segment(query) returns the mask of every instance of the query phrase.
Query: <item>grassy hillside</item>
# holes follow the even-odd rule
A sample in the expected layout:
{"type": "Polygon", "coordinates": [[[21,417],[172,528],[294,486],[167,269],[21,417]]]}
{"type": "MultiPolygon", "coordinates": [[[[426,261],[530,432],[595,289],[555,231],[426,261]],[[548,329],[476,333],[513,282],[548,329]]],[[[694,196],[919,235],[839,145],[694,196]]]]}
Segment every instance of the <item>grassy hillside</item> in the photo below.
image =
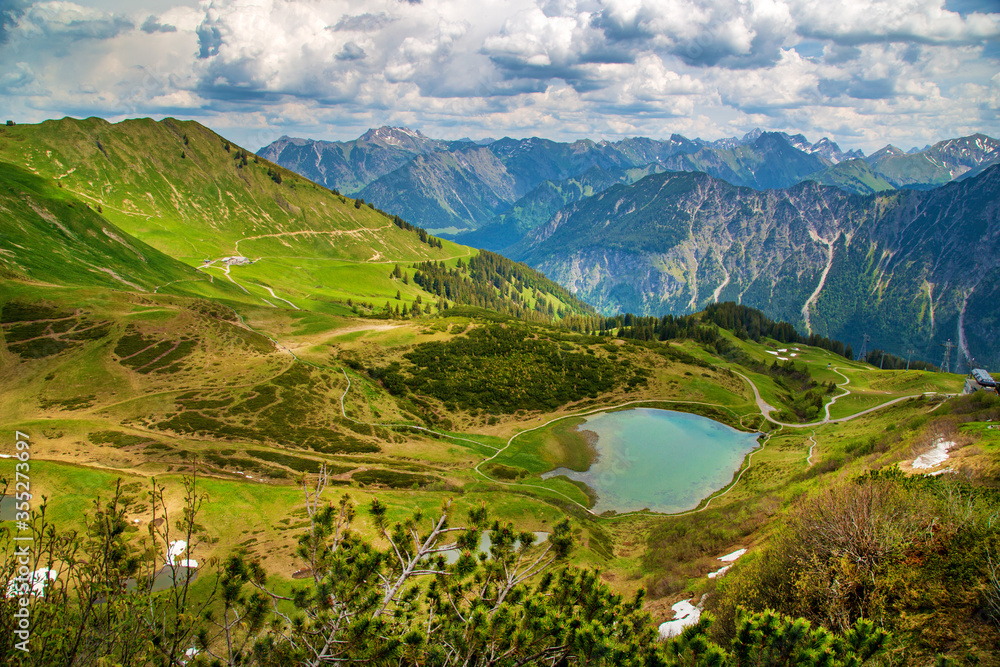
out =
{"type": "MultiPolygon", "coordinates": [[[[418,509],[432,517],[449,501],[455,517],[483,507],[520,530],[550,533],[567,517],[575,543],[568,562],[601,569],[601,579],[622,595],[649,590],[645,608],[657,623],[672,618],[672,602],[711,600],[721,641],[731,638],[736,605],[774,606],[840,630],[862,610],[876,610],[901,664],[926,664],[937,651],[987,664],[998,636],[988,609],[988,548],[999,537],[992,523],[982,521],[996,481],[998,401],[985,395],[945,399],[961,389],[962,376],[918,371],[882,371],[818,347],[783,342],[755,331],[721,329],[704,313],[652,323],[632,317],[604,321],[540,274],[495,255],[448,244],[296,177],[270,178],[267,168],[198,126],[173,122],[65,122],[62,126],[5,129],[0,146],[18,159],[0,163],[0,231],[5,239],[0,294],[0,429],[29,435],[32,504],[60,527],[84,531],[94,498],[124,479],[131,497],[144,498],[154,479],[165,487],[163,505],[175,518],[183,515],[184,479],[197,472],[201,505],[190,556],[213,566],[237,550],[256,562],[284,595],[304,565],[297,543],[309,523],[301,489],[325,464],[332,491],[362,505],[383,502],[390,525],[418,509]],[[760,437],[728,483],[684,513],[593,513],[595,489],[563,476],[542,476],[556,468],[587,469],[598,452],[578,426],[586,414],[638,405],[695,413],[760,437]],[[875,595],[834,622],[816,612],[816,599],[836,606],[851,598],[801,563],[822,562],[826,573],[857,574],[827,553],[803,552],[797,561],[773,560],[817,497],[847,493],[870,471],[882,471],[902,507],[922,493],[919,532],[873,574],[875,595]],[[186,168],[163,158],[172,140],[208,167],[199,182],[186,168]],[[196,254],[167,255],[186,244],[222,256],[238,252],[253,264],[203,264],[196,254]],[[954,450],[925,477],[914,461],[946,439],[954,450]],[[706,577],[719,568],[718,556],[746,547],[751,555],[722,580],[706,577]],[[773,573],[791,571],[800,595],[769,596],[760,591],[780,590],[773,573]],[[90,151],[71,175],[49,173],[61,145],[58,163],[90,151]],[[179,188],[176,203],[153,192],[143,201],[140,189],[179,188]],[[921,593],[921,581],[934,581],[934,594],[921,593]],[[924,638],[922,622],[941,630],[924,638]]],[[[138,539],[164,523],[148,504],[136,502],[126,512],[129,534],[138,539]]],[[[203,566],[192,595],[207,600],[216,574],[203,566]]],[[[378,540],[374,515],[359,514],[352,530],[378,540]]],[[[1,458],[0,478],[12,480],[18,459],[1,458]]],[[[155,544],[153,558],[160,565],[165,544],[155,544]]]]}
{"type": "Polygon", "coordinates": [[[895,189],[894,185],[874,171],[870,165],[862,159],[852,159],[841,162],[815,174],[809,176],[806,180],[814,181],[823,185],[832,185],[849,192],[866,195],[895,189]]]}
{"type": "MultiPolygon", "coordinates": [[[[458,259],[469,260],[477,254],[473,249],[436,239],[361,202],[341,196],[250,153],[192,121],[137,119],[114,124],[95,118],[80,120],[68,119],[0,128],[0,160],[13,183],[48,193],[44,196],[72,202],[94,224],[120,230],[178,261],[168,279],[149,281],[169,293],[190,293],[189,279],[229,283],[231,298],[277,307],[347,314],[355,303],[365,314],[383,313],[386,302],[411,310],[419,298],[425,311],[457,299],[433,293],[392,274],[395,266],[433,261],[454,268],[458,259]],[[198,271],[183,270],[180,262],[198,271]]],[[[546,318],[550,302],[556,311],[588,313],[590,309],[551,283],[540,287],[546,318]]],[[[509,284],[492,273],[482,279],[498,295],[509,284]]],[[[27,214],[24,202],[11,212],[7,225],[27,214]]],[[[541,282],[541,276],[522,266],[541,282]]],[[[526,306],[533,309],[535,297],[526,306]]]]}
{"type": "Polygon", "coordinates": [[[138,240],[112,224],[86,202],[48,180],[9,163],[0,162],[0,232],[5,242],[0,255],[0,263],[5,267],[7,276],[45,283],[104,287],[110,289],[137,291],[153,291],[162,286],[177,284],[174,289],[226,298],[238,298],[239,290],[231,284],[215,283],[210,277],[138,240]]]}
{"type": "MultiPolygon", "coordinates": [[[[963,446],[947,464],[978,485],[994,473],[993,436],[974,411],[967,426],[956,425],[963,408],[923,392],[955,392],[962,377],[920,372],[881,371],[817,348],[764,339],[759,344],[722,331],[719,335],[742,354],[720,354],[723,344],[699,342],[699,330],[663,343],[593,335],[541,324],[524,324],[490,311],[453,309],[450,315],[378,323],[288,309],[243,306],[241,317],[213,301],[180,296],[7,283],[0,309],[0,370],[6,379],[0,398],[0,427],[32,434],[32,491],[49,498],[50,519],[74,527],[89,495],[118,477],[145,485],[153,475],[168,486],[170,507],[181,505],[180,476],[197,469],[207,496],[197,557],[225,556],[236,545],[258,559],[278,584],[303,566],[293,549],[304,519],[296,481],[327,464],[335,489],[362,505],[377,496],[397,518],[418,507],[429,513],[450,497],[460,512],[486,504],[498,517],[514,520],[520,530],[548,531],[568,514],[578,543],[571,562],[601,567],[609,584],[623,593],[647,586],[654,619],[670,619],[669,603],[715,590],[716,557],[742,546],[756,554],[804,500],[873,469],[906,467],[942,433],[960,433],[963,446]],[[542,480],[540,474],[559,466],[587,467],[593,455],[572,428],[574,415],[634,402],[706,415],[734,426],[768,433],[728,486],[690,512],[673,516],[643,513],[597,517],[587,511],[593,491],[561,477],[542,480]],[[765,369],[780,356],[791,355],[798,373],[816,384],[835,382],[839,390],[822,395],[834,419],[903,398],[893,406],[849,422],[783,426],[764,422],[743,373],[782,415],[793,413],[797,385],[765,369]]],[[[975,600],[976,582],[960,584],[965,600],[975,600]]],[[[140,509],[129,515],[143,526],[154,517],[140,509]]],[[[359,516],[358,531],[371,533],[369,519],[359,516]]],[[[0,468],[8,476],[12,460],[0,468]]]]}

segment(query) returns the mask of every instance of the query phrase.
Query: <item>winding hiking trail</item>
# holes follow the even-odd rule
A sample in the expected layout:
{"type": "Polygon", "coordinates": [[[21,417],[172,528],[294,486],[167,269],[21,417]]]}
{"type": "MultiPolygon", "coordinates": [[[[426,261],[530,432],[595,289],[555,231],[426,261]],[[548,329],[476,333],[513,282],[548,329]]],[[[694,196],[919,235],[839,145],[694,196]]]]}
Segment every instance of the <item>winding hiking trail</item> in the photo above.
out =
{"type": "MultiPolygon", "coordinates": [[[[839,368],[831,368],[831,370],[844,378],[844,382],[836,384],[844,391],[833,398],[824,406],[825,416],[823,420],[805,424],[796,424],[781,422],[771,417],[770,412],[777,410],[765,401],[761,396],[757,387],[750,378],[737,371],[731,371],[744,379],[751,387],[757,405],[761,411],[762,416],[768,421],[781,427],[798,428],[813,428],[812,433],[809,438],[811,442],[806,462],[808,467],[813,466],[812,457],[818,444],[815,438],[815,428],[823,425],[846,422],[913,398],[921,397],[926,394],[917,394],[900,397],[845,417],[831,419],[830,410],[837,400],[851,394],[850,390],[845,387],[850,384],[850,378],[841,372],[839,368]]],[[[932,411],[941,405],[939,404],[927,412],[932,411]]]]}
{"type": "Polygon", "coordinates": [[[269,292],[273,298],[282,301],[286,303],[296,310],[300,310],[300,308],[293,303],[283,298],[276,295],[271,287],[262,284],[258,284],[259,287],[261,287],[269,292]]]}
{"type": "MultiPolygon", "coordinates": [[[[619,409],[632,405],[655,403],[666,403],[709,406],[724,409],[739,418],[741,425],[746,415],[739,415],[727,406],[709,402],[672,399],[639,399],[611,406],[595,408],[583,412],[559,416],[534,427],[512,434],[503,447],[499,449],[481,442],[409,424],[369,424],[385,427],[406,427],[452,439],[468,442],[496,450],[493,454],[476,465],[473,470],[485,480],[500,485],[536,489],[555,494],[585,511],[589,514],[596,517],[600,516],[591,509],[567,495],[555,489],[541,485],[519,482],[507,482],[493,478],[482,471],[480,467],[501,455],[512,445],[515,439],[528,433],[542,429],[558,421],[619,409]]],[[[738,483],[746,472],[751,468],[753,457],[765,448],[773,434],[767,433],[758,447],[747,455],[746,462],[735,479],[718,493],[713,494],[693,509],[678,513],[667,513],[640,511],[619,513],[610,518],[614,519],[643,514],[653,514],[665,516],[682,516],[707,510],[713,501],[728,494],[738,483]]],[[[345,370],[341,368],[341,372],[349,384],[341,396],[341,409],[343,418],[359,424],[368,424],[347,416],[344,401],[351,386],[351,381],[345,370]]]]}
{"type": "MultiPolygon", "coordinates": [[[[831,418],[829,410],[836,400],[852,393],[845,389],[843,393],[833,398],[825,407],[825,416],[823,420],[815,422],[798,424],[782,422],[771,417],[770,413],[777,410],[762,398],[757,387],[751,379],[737,371],[731,371],[745,380],[751,387],[757,404],[764,418],[771,423],[784,427],[793,428],[812,428],[828,424],[846,422],[904,401],[923,396],[923,393],[899,397],[873,407],[861,411],[851,415],[839,418],[831,418]]],[[[844,378],[845,382],[837,385],[843,387],[850,382],[848,377],[836,369],[832,369],[844,378]]]]}

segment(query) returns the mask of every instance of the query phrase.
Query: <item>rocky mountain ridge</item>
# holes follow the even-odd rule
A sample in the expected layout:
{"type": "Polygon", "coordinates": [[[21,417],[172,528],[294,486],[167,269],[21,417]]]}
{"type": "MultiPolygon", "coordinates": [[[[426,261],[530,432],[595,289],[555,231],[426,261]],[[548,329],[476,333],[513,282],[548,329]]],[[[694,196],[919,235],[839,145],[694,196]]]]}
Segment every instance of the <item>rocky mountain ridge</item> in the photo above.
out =
{"type": "Polygon", "coordinates": [[[930,191],[900,190],[865,197],[809,182],[784,190],[759,191],[735,186],[701,173],[653,173],[632,186],[618,185],[563,209],[508,250],[510,256],[536,267],[606,313],[625,311],[648,314],[693,312],[712,302],[731,300],[755,307],[801,328],[860,346],[865,332],[880,346],[900,355],[913,348],[932,361],[940,357],[940,345],[949,339],[959,345],[961,359],[1000,362],[995,346],[998,314],[994,304],[1000,295],[1000,166],[992,166],[976,176],[930,191]]]}
{"type": "Polygon", "coordinates": [[[636,172],[645,175],[661,171],[701,171],[732,184],[761,190],[786,188],[809,179],[862,195],[898,188],[927,189],[977,173],[1000,160],[1000,142],[981,134],[945,141],[907,153],[890,145],[866,157],[860,150],[845,150],[826,137],[811,143],[804,135],[755,129],[741,137],[707,141],[674,134],[663,140],[632,136],[618,141],[555,142],[541,138],[449,141],[430,139],[417,130],[381,126],[350,142],[325,142],[284,137],[259,151],[260,155],[332,189],[356,195],[417,225],[499,252],[556,213],[560,207],[592,195],[613,184],[634,182],[636,172]],[[585,188],[565,187],[580,179],[593,181],[585,188]],[[606,175],[598,179],[587,173],[596,168],[606,175]]]}

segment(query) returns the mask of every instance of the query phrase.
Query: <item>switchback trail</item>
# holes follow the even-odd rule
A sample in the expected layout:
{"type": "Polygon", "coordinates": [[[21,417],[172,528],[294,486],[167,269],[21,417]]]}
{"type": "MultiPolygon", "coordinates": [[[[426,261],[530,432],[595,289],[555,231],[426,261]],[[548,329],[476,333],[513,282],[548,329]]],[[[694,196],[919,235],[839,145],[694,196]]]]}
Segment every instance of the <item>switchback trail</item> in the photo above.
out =
{"type": "MultiPolygon", "coordinates": [[[[846,422],[904,401],[922,396],[925,394],[917,394],[899,397],[873,407],[848,416],[834,419],[830,417],[829,409],[836,400],[852,393],[845,389],[843,393],[837,396],[826,405],[826,416],[822,421],[800,424],[781,422],[771,417],[770,412],[777,410],[765,401],[761,396],[757,387],[751,379],[737,371],[731,371],[745,380],[751,387],[757,404],[764,418],[771,423],[784,427],[793,428],[813,428],[827,424],[846,422]]],[[[845,378],[845,382],[838,385],[842,387],[849,383],[849,379],[838,370],[832,369],[845,378]]]]}

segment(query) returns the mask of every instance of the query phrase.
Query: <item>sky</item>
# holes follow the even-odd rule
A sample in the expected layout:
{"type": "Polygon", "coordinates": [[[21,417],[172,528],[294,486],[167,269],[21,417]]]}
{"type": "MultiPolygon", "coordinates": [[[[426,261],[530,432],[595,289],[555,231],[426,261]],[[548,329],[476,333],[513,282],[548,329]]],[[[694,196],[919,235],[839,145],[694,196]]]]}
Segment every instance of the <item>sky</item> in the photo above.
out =
{"type": "Polygon", "coordinates": [[[194,119],[253,151],[282,135],[333,140],[350,139],[381,125],[407,126],[434,138],[543,137],[558,140],[685,136],[709,139],[739,136],[757,127],[832,139],[844,149],[860,148],[868,154],[889,143],[904,149],[977,132],[1000,138],[1000,0],[116,0],[62,1],[0,0],[0,121],[36,122],[49,118],[99,116],[112,120],[143,116],[194,119]]]}

